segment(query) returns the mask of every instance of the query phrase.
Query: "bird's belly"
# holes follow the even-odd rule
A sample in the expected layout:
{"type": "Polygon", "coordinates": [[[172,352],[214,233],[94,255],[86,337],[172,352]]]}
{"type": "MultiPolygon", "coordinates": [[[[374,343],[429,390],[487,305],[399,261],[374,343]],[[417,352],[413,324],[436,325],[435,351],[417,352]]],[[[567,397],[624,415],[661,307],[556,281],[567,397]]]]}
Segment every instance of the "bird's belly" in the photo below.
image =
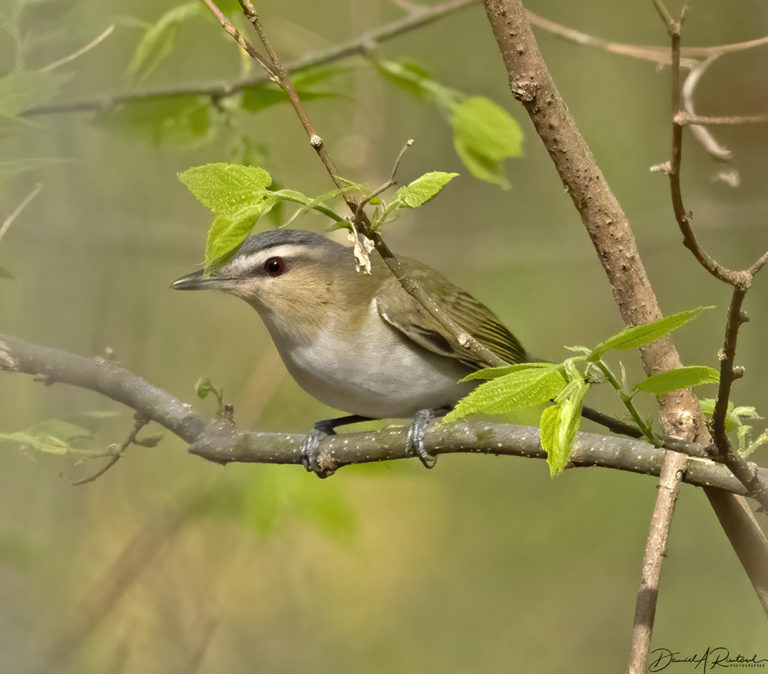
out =
{"type": "Polygon", "coordinates": [[[453,359],[432,353],[405,339],[393,330],[388,330],[384,340],[379,333],[376,340],[366,341],[365,336],[352,344],[342,342],[330,333],[321,333],[310,345],[286,344],[278,347],[287,369],[301,387],[320,401],[335,408],[357,415],[379,418],[411,417],[418,410],[428,408],[433,409],[452,404],[473,388],[473,383],[458,383],[459,379],[467,374],[467,369],[453,359]]]}

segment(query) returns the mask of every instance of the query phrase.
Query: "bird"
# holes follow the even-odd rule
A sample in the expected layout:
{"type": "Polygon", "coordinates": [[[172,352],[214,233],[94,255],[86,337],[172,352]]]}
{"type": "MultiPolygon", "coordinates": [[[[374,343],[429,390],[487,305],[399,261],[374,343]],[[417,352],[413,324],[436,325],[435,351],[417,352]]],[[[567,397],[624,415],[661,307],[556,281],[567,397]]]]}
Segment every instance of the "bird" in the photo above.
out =
{"type": "MultiPolygon", "coordinates": [[[[171,287],[180,290],[213,289],[239,297],[256,310],[266,326],[286,368],[301,388],[323,403],[348,414],[341,417],[318,421],[301,451],[305,467],[324,478],[329,473],[320,466],[315,455],[320,438],[342,425],[370,419],[414,418],[408,434],[408,445],[427,467],[432,467],[435,459],[424,450],[424,432],[428,420],[450,409],[479,383],[462,380],[467,374],[490,365],[467,349],[413,297],[405,291],[380,257],[371,255],[370,274],[356,271],[353,249],[314,232],[294,229],[276,229],[253,234],[209,269],[197,270],[174,281],[171,287]]],[[[489,308],[426,264],[400,256],[401,267],[430,294],[449,318],[505,362],[512,364],[529,361],[529,356],[519,341],[489,308]]]]}

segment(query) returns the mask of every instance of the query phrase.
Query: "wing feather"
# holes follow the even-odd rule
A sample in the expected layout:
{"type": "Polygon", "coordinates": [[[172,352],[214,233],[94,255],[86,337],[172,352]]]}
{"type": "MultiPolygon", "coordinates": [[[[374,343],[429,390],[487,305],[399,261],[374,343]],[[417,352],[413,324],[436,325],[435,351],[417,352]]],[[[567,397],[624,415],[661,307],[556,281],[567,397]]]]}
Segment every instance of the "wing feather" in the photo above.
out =
{"type": "MultiPolygon", "coordinates": [[[[481,343],[498,356],[509,363],[517,363],[527,360],[526,352],[520,343],[492,311],[465,291],[459,288],[433,270],[414,260],[399,258],[402,264],[410,275],[417,280],[428,293],[433,296],[449,317],[481,343]]],[[[433,353],[456,359],[473,370],[490,365],[474,355],[451,338],[444,335],[444,331],[435,319],[413,298],[404,291],[396,279],[392,277],[386,280],[376,296],[376,304],[383,319],[410,339],[433,353]]]]}

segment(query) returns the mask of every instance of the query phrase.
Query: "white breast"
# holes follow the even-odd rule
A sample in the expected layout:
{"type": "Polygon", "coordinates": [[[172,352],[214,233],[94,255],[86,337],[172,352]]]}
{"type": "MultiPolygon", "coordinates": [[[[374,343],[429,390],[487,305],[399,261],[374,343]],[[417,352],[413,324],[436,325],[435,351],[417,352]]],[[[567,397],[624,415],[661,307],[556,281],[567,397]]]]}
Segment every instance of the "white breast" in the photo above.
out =
{"type": "Polygon", "coordinates": [[[281,332],[271,321],[264,317],[274,341],[288,370],[302,388],[325,404],[350,413],[377,418],[410,417],[420,409],[441,407],[455,402],[474,386],[470,383],[457,383],[467,370],[452,359],[432,354],[409,340],[381,319],[373,299],[369,307],[369,312],[357,339],[352,342],[341,333],[342,327],[337,323],[324,329],[308,344],[281,332]]]}

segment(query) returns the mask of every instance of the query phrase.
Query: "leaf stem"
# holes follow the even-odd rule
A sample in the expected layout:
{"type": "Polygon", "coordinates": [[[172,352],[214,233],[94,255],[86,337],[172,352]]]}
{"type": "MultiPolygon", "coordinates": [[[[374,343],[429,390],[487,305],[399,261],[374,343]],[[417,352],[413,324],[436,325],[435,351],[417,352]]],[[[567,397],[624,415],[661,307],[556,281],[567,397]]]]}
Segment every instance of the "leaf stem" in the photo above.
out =
{"type": "Polygon", "coordinates": [[[615,375],[612,371],[602,359],[598,359],[595,363],[606,378],[606,380],[618,394],[622,402],[645,437],[653,444],[658,447],[662,446],[663,442],[659,439],[650,427],[645,422],[634,405],[633,400],[631,395],[627,394],[615,375]]]}

